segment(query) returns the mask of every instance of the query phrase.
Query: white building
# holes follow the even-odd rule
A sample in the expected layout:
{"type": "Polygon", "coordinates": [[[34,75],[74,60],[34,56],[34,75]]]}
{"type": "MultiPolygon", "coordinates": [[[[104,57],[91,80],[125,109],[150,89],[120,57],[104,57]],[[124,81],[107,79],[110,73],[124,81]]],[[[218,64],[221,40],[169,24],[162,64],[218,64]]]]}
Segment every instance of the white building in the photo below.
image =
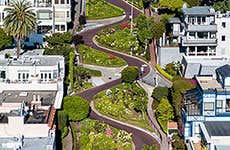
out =
{"type": "MultiPolygon", "coordinates": [[[[31,4],[32,8],[36,14],[37,20],[37,22],[36,20],[38,26],[36,28],[35,34],[28,39],[30,41],[26,41],[26,44],[31,45],[34,43],[42,43],[44,34],[50,34],[56,32],[66,32],[67,30],[67,23],[72,21],[71,20],[71,1],[69,0],[28,0],[31,4]]],[[[5,11],[4,13],[4,8],[6,8],[10,2],[12,0],[1,0],[0,3],[0,26],[2,26],[4,17],[7,15],[5,11]]]]}
{"type": "Polygon", "coordinates": [[[55,149],[55,129],[54,120],[56,109],[60,109],[61,107],[63,96],[64,63],[64,56],[45,56],[41,54],[40,50],[35,50],[23,54],[19,59],[9,58],[4,58],[4,52],[0,52],[0,125],[0,149],[4,149],[11,148],[11,149],[22,148],[26,150],[34,149],[45,149],[50,150],[55,149]]]}
{"type": "Polygon", "coordinates": [[[173,61],[178,61],[182,62],[182,74],[187,78],[191,78],[195,75],[212,75],[215,71],[215,69],[221,66],[230,62],[230,51],[229,47],[230,43],[230,33],[229,35],[230,27],[230,13],[222,14],[215,12],[213,8],[206,6],[198,6],[196,7],[186,8],[182,8],[183,15],[180,19],[178,18],[170,18],[169,22],[172,28],[171,35],[171,43],[167,38],[165,42],[165,37],[161,38],[161,46],[159,52],[159,62],[162,67],[164,67],[164,65],[173,61]],[[173,43],[179,43],[176,45],[173,43]]]}

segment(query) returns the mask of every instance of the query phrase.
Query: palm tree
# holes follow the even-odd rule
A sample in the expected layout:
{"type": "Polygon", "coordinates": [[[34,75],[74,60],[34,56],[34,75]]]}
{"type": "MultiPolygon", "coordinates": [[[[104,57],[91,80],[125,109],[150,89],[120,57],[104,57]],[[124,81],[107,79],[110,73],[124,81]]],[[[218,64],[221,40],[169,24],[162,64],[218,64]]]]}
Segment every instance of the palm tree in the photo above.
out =
{"type": "Polygon", "coordinates": [[[28,1],[24,0],[12,0],[8,7],[3,10],[6,11],[7,15],[4,19],[4,28],[6,32],[7,33],[15,38],[17,42],[17,56],[18,58],[20,54],[21,44],[21,39],[25,39],[26,38],[28,33],[31,32],[32,32],[36,25],[36,16],[32,9],[31,10],[31,5],[28,1]]]}

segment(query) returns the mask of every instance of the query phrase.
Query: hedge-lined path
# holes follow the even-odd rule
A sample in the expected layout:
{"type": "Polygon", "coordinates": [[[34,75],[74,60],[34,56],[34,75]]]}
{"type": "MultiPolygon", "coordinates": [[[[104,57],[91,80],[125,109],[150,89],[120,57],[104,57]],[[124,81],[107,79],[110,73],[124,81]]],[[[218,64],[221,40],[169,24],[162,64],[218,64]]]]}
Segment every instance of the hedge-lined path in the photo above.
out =
{"type": "MultiPolygon", "coordinates": [[[[90,30],[80,33],[83,37],[85,44],[91,47],[101,51],[110,53],[111,54],[121,58],[127,61],[128,65],[141,67],[143,64],[147,65],[147,66],[144,73],[142,77],[146,76],[149,73],[150,69],[148,64],[147,64],[143,61],[134,57],[113,51],[100,47],[99,47],[93,42],[93,38],[96,34],[96,33],[105,28],[113,26],[115,24],[121,23],[121,22],[129,20],[130,13],[131,7],[130,5],[126,3],[121,0],[107,0],[107,2],[109,2],[125,10],[126,14],[126,17],[121,21],[116,22],[118,23],[114,23],[105,26],[90,30]]],[[[151,135],[132,127],[133,126],[124,125],[114,121],[102,117],[93,111],[91,111],[90,116],[90,118],[103,121],[106,123],[111,125],[116,128],[120,129],[125,130],[128,132],[132,133],[133,140],[136,148],[138,150],[140,150],[144,144],[146,144],[150,145],[155,144],[159,149],[160,147],[160,143],[154,138],[151,135]]],[[[92,88],[81,93],[78,94],[87,100],[92,101],[94,96],[94,95],[103,90],[108,89],[120,83],[121,83],[121,79],[117,79],[108,83],[92,88]]],[[[134,8],[134,17],[137,17],[141,12],[138,10],[134,8]]]]}

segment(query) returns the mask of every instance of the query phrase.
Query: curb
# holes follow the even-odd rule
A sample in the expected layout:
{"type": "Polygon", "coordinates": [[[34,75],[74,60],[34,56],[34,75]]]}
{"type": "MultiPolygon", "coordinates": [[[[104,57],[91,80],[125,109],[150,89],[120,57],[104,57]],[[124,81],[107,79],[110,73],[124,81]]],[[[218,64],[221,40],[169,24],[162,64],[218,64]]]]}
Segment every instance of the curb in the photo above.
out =
{"type": "Polygon", "coordinates": [[[107,18],[103,19],[93,20],[87,19],[86,22],[89,23],[100,23],[105,21],[109,21],[113,22],[114,19],[114,22],[117,22],[117,19],[119,21],[123,20],[126,16],[126,14],[123,15],[115,17],[107,18]]]}
{"type": "Polygon", "coordinates": [[[144,132],[149,135],[152,136],[161,146],[161,139],[153,132],[148,131],[144,129],[130,124],[122,122],[112,118],[106,116],[97,111],[95,107],[94,106],[94,101],[91,101],[90,104],[91,109],[99,116],[103,118],[105,118],[109,120],[120,124],[123,125],[133,128],[142,132],[144,132]]]}

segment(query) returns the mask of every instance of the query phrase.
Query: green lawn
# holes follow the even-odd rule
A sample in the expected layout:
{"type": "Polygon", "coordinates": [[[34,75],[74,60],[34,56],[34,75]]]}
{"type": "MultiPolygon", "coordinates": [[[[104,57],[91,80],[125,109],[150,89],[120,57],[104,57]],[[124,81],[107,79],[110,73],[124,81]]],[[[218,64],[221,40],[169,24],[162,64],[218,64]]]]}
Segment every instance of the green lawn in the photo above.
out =
{"type": "Polygon", "coordinates": [[[87,0],[86,7],[86,15],[87,19],[95,20],[100,19],[110,18],[120,16],[122,16],[124,11],[120,8],[116,6],[104,1],[105,0],[87,0]]]}
{"type": "MultiPolygon", "coordinates": [[[[106,93],[108,92],[104,91],[103,91],[99,93],[94,97],[95,101],[95,108],[101,113],[112,118],[140,127],[146,129],[150,131],[154,131],[150,125],[145,111],[142,113],[138,111],[136,111],[135,106],[135,102],[137,99],[141,99],[147,102],[148,100],[147,94],[146,94],[144,90],[135,84],[121,84],[119,85],[114,87],[110,89],[112,92],[112,94],[107,96],[106,93]]],[[[146,102],[146,106],[147,108],[147,104],[146,102]]]]}
{"type": "Polygon", "coordinates": [[[85,119],[79,123],[78,128],[79,133],[77,134],[79,139],[78,144],[79,145],[81,150],[91,150],[95,149],[98,150],[117,150],[115,149],[124,150],[132,150],[132,143],[131,145],[132,139],[131,134],[129,134],[123,130],[120,130],[99,121],[90,119],[85,119]]]}
{"type": "Polygon", "coordinates": [[[132,3],[132,1],[133,1],[133,5],[138,8],[141,9],[143,9],[143,1],[142,0],[129,0],[128,1],[131,5],[132,3]]]}
{"type": "Polygon", "coordinates": [[[97,50],[84,45],[79,45],[78,48],[80,54],[82,59],[82,63],[94,65],[110,67],[118,67],[125,66],[127,63],[122,59],[113,55],[99,51],[97,50]]]}

